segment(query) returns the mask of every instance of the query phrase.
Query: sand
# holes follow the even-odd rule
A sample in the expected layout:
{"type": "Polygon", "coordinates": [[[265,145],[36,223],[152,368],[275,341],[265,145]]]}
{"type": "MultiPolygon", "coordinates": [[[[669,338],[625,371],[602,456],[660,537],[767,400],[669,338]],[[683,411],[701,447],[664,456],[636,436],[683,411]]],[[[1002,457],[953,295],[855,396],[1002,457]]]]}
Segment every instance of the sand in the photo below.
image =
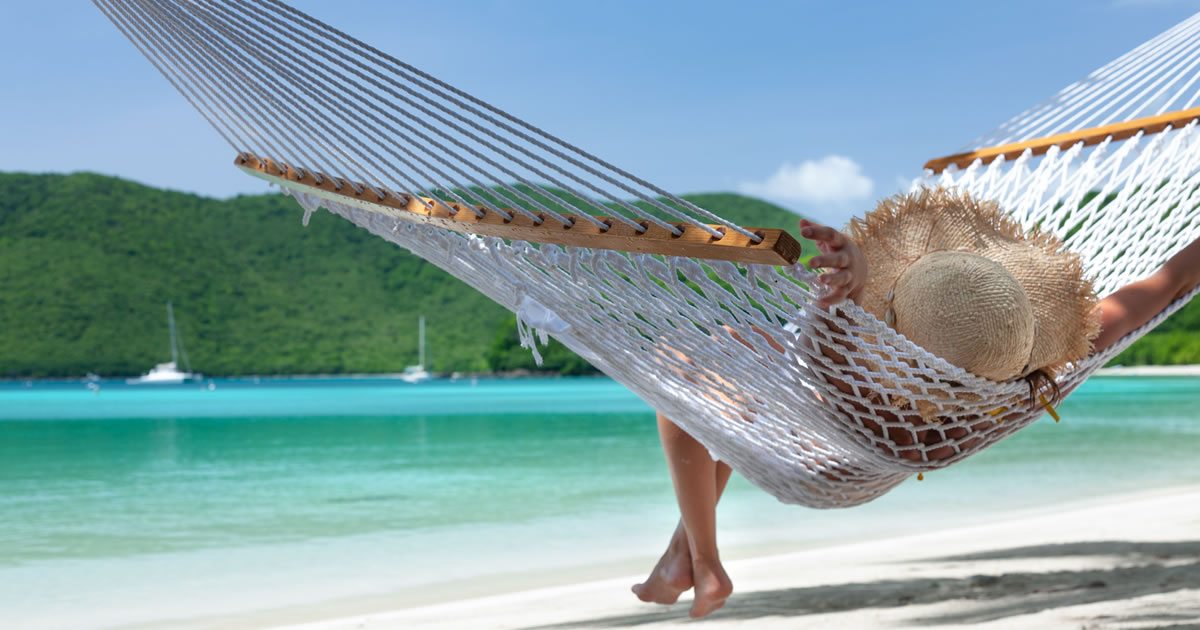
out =
{"type": "Polygon", "coordinates": [[[1155,365],[1151,366],[1116,366],[1099,369],[1094,375],[1101,376],[1187,376],[1200,377],[1200,365],[1155,365]]]}
{"type": "Polygon", "coordinates": [[[1200,486],[1099,501],[982,526],[938,531],[932,522],[929,533],[835,546],[726,563],[736,591],[725,607],[701,622],[688,619],[689,594],[673,607],[639,603],[628,590],[643,574],[369,614],[273,627],[277,630],[354,630],[643,628],[648,630],[695,623],[714,630],[729,628],[814,628],[829,629],[918,627],[1004,629],[1200,628],[1200,486]]]}

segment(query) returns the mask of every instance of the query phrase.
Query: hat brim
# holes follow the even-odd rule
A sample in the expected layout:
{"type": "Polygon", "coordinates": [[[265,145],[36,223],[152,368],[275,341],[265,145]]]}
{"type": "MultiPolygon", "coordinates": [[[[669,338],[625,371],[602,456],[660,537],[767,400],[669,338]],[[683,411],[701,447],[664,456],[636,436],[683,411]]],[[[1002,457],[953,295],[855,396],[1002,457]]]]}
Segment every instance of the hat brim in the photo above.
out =
{"type": "Polygon", "coordinates": [[[890,292],[905,269],[923,255],[936,251],[965,251],[996,260],[1019,281],[1033,306],[1035,323],[1033,348],[1028,368],[1021,375],[1040,369],[1053,373],[1066,363],[1087,357],[1091,350],[1091,341],[1099,332],[1099,319],[1096,310],[1097,298],[1078,255],[1067,250],[1062,241],[1052,234],[1035,229],[1026,231],[993,201],[979,201],[964,193],[940,188],[886,198],[862,218],[853,219],[843,231],[860,246],[868,262],[868,281],[857,298],[861,308],[884,321],[890,292]]]}

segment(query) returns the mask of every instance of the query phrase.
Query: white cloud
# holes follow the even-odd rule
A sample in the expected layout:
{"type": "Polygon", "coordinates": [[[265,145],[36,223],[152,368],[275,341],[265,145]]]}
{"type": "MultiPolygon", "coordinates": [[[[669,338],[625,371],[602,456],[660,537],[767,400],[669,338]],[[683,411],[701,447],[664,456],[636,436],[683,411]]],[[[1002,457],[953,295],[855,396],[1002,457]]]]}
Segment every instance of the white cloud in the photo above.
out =
{"type": "Polygon", "coordinates": [[[806,160],[797,165],[785,162],[775,173],[761,181],[747,181],[740,184],[738,190],[742,193],[785,202],[826,203],[842,203],[870,198],[874,189],[874,182],[863,173],[859,164],[847,157],[836,155],[829,155],[818,160],[806,160]]]}

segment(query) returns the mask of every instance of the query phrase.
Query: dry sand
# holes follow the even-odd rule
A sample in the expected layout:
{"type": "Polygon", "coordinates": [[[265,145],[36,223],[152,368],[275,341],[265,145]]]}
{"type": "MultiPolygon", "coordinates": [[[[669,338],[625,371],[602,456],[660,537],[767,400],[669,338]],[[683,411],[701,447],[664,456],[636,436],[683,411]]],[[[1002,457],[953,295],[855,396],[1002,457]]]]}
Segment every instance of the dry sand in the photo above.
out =
{"type": "Polygon", "coordinates": [[[1119,366],[1102,368],[1094,374],[1098,376],[1187,376],[1200,377],[1200,365],[1160,365],[1156,366],[1119,366]]]}
{"type": "Polygon", "coordinates": [[[822,548],[770,557],[730,562],[727,567],[736,587],[725,608],[698,622],[688,619],[689,597],[670,607],[639,603],[628,590],[642,575],[463,600],[382,613],[290,625],[275,630],[353,630],[642,628],[647,630],[693,624],[715,630],[727,628],[819,628],[824,629],[934,627],[938,628],[1035,629],[1200,628],[1200,486],[1109,500],[1099,504],[980,526],[822,548]]]}

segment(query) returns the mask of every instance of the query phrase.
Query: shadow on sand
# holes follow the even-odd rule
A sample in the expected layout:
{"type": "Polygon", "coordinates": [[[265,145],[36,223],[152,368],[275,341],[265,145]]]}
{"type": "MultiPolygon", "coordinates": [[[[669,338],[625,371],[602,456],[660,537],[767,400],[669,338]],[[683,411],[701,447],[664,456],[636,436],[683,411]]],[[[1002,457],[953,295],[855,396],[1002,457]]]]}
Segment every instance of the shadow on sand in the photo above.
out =
{"type": "MultiPolygon", "coordinates": [[[[922,626],[980,623],[1057,608],[1098,602],[1127,600],[1148,595],[1200,588],[1200,541],[1149,543],[1115,541],[1032,546],[932,559],[928,563],[946,563],[1084,557],[1105,559],[1111,568],[1041,572],[1008,572],[975,575],[968,578],[921,578],[826,585],[822,586],[737,593],[711,619],[748,620],[765,617],[796,617],[870,608],[887,608],[961,600],[965,604],[953,613],[915,618],[910,622],[922,626]]],[[[611,616],[536,627],[541,629],[603,627],[619,628],[687,619],[689,604],[683,600],[675,606],[650,608],[643,614],[611,616]]],[[[1119,619],[1123,623],[1151,624],[1160,628],[1200,628],[1200,602],[1192,602],[1167,610],[1133,610],[1119,619]]]]}

